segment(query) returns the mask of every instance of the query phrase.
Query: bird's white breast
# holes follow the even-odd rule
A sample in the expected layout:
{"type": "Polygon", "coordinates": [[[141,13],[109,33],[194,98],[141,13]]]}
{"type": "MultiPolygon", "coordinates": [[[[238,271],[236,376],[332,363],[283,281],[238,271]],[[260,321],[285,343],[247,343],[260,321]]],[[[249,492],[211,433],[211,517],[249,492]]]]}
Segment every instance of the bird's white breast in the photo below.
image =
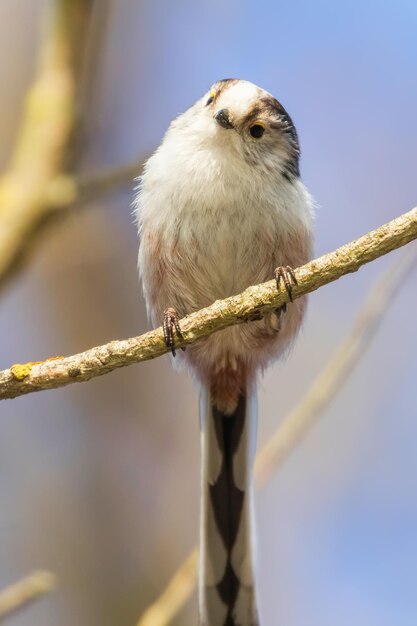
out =
{"type": "Polygon", "coordinates": [[[208,273],[217,272],[218,280],[213,281],[218,292],[211,294],[212,300],[236,293],[255,281],[265,261],[264,257],[271,258],[271,248],[278,246],[282,235],[302,227],[309,231],[311,221],[309,196],[301,182],[289,183],[277,176],[265,177],[264,173],[239,160],[234,160],[230,154],[220,149],[216,150],[200,145],[193,154],[176,149],[170,142],[162,145],[149,162],[142,180],[138,211],[141,228],[151,228],[162,233],[165,241],[175,241],[181,249],[186,249],[188,258],[192,263],[193,251],[200,257],[194,260],[208,273]]]}

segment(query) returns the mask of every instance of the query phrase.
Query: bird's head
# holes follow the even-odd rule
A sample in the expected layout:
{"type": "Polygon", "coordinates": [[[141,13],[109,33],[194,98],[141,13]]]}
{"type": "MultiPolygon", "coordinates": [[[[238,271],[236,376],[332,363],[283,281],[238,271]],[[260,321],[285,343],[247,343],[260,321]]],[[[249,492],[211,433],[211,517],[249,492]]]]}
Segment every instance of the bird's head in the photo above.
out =
{"type": "Polygon", "coordinates": [[[284,108],[270,93],[247,81],[236,79],[225,79],[216,82],[204,96],[193,107],[194,113],[200,111],[204,119],[203,123],[212,141],[216,142],[223,148],[229,148],[231,152],[242,156],[251,166],[268,166],[276,171],[277,166],[286,178],[299,177],[299,158],[300,152],[296,129],[290,117],[284,108]]]}

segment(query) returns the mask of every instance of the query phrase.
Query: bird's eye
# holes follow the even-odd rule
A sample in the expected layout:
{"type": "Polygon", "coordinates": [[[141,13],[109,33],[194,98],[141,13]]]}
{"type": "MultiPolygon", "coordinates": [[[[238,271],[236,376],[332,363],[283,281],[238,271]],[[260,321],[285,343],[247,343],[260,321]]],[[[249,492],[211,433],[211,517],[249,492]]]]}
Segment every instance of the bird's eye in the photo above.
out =
{"type": "Polygon", "coordinates": [[[215,94],[213,93],[211,93],[207,101],[206,102],[206,106],[209,106],[214,100],[215,94]]]}
{"type": "Polygon", "coordinates": [[[256,138],[260,138],[264,134],[265,130],[264,126],[258,123],[253,125],[252,125],[249,130],[250,133],[252,137],[256,138]]]}

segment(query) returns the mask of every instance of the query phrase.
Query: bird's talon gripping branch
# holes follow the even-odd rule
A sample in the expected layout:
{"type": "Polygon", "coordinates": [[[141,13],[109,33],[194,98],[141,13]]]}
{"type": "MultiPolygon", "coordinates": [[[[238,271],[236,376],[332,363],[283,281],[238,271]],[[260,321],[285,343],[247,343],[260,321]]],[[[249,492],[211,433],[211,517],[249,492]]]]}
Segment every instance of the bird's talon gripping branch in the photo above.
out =
{"type": "MultiPolygon", "coordinates": [[[[279,291],[281,280],[283,280],[288,295],[291,302],[293,301],[292,292],[293,284],[298,285],[297,280],[293,269],[289,266],[279,266],[274,271],[276,282],[277,288],[279,291]]],[[[281,312],[285,313],[287,307],[281,312]]]]}
{"type": "MultiPolygon", "coordinates": [[[[164,312],[163,327],[163,331],[165,343],[167,347],[171,349],[172,354],[175,358],[176,354],[174,344],[175,333],[179,339],[183,339],[183,337],[179,323],[176,311],[174,308],[169,308],[164,312]]],[[[182,350],[186,350],[183,347],[182,350]]]]}

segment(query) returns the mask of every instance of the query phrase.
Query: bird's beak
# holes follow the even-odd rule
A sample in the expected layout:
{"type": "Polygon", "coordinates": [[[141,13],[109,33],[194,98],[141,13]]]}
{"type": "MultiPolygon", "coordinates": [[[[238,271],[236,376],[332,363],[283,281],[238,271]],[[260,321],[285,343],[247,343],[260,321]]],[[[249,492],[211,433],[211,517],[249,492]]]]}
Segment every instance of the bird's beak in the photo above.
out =
{"type": "Polygon", "coordinates": [[[227,109],[222,109],[218,111],[217,111],[213,118],[216,120],[219,125],[226,129],[230,129],[233,128],[233,124],[230,121],[229,117],[229,113],[227,109]]]}

